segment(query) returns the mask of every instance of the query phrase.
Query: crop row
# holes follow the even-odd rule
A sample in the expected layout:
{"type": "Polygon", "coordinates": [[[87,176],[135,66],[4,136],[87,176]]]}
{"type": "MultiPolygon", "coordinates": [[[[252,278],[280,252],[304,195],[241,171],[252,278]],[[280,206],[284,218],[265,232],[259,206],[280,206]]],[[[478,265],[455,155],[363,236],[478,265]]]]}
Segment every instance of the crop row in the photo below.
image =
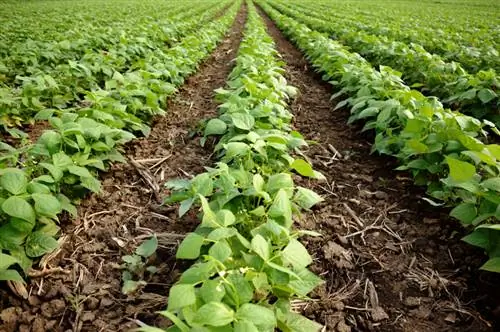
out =
{"type": "MultiPolygon", "coordinates": [[[[338,100],[337,109],[344,106],[351,106],[350,122],[365,121],[364,130],[375,130],[376,134],[373,151],[394,156],[399,159],[401,165],[398,169],[410,171],[418,185],[427,185],[429,195],[435,200],[455,206],[450,214],[461,221],[463,225],[474,231],[464,239],[470,243],[484,248],[490,256],[490,260],[483,265],[483,269],[500,272],[499,242],[500,196],[500,144],[487,144],[488,134],[484,123],[477,119],[446,109],[434,98],[427,97],[405,85],[396,73],[388,67],[381,67],[379,72],[357,53],[352,53],[345,47],[324,34],[311,30],[306,26],[280,13],[264,1],[257,1],[282,30],[307,56],[316,69],[323,73],[323,78],[341,90],[332,96],[338,100]],[[345,100],[339,100],[343,95],[345,100]]],[[[431,203],[438,204],[432,200],[426,199],[431,203]]]]}
{"type": "Polygon", "coordinates": [[[384,2],[384,10],[380,10],[380,3],[376,2],[369,3],[330,1],[326,6],[316,4],[294,2],[295,4],[304,8],[309,12],[320,12],[329,16],[337,22],[348,25],[365,32],[409,43],[416,43],[421,45],[430,52],[438,54],[448,61],[455,61],[460,63],[469,71],[474,73],[480,70],[494,69],[498,72],[500,68],[500,63],[498,49],[500,37],[498,21],[498,16],[493,8],[480,11],[476,8],[466,8],[463,4],[445,7],[440,3],[438,7],[430,8],[408,3],[398,3],[384,2]]]}
{"type": "Polygon", "coordinates": [[[153,106],[155,110],[171,95],[186,76],[196,71],[198,65],[215,47],[235,18],[238,4],[234,3],[222,17],[187,35],[174,47],[160,47],[142,61],[141,67],[123,74],[115,73],[113,79],[114,84],[107,84],[107,90],[92,92],[93,97],[85,108],[53,113],[48,110],[41,110],[51,129],[44,131],[35,144],[15,148],[0,142],[0,249],[10,255],[3,254],[0,266],[0,279],[21,280],[20,275],[14,269],[8,270],[8,266],[16,262],[26,271],[30,268],[32,258],[38,257],[52,250],[58,245],[54,238],[58,231],[59,218],[64,211],[74,216],[77,211],[73,203],[89,191],[100,192],[100,182],[96,176],[99,171],[104,170],[109,162],[124,161],[120,146],[133,138],[132,132],[122,129],[130,122],[144,128],[143,119],[147,119],[153,106]],[[155,90],[148,94],[135,91],[136,87],[147,85],[155,90]]]}
{"type": "Polygon", "coordinates": [[[461,65],[453,62],[446,62],[439,56],[428,52],[421,46],[417,44],[407,44],[403,42],[392,40],[388,37],[369,34],[359,30],[351,24],[340,21],[334,20],[327,14],[302,9],[298,10],[291,5],[281,3],[277,1],[270,1],[270,4],[283,13],[305,24],[314,30],[327,33],[360,54],[376,66],[387,65],[401,72],[403,80],[414,87],[418,87],[424,94],[436,96],[455,109],[479,118],[486,118],[500,124],[500,116],[499,112],[500,100],[497,92],[500,88],[500,78],[494,70],[480,71],[474,75],[467,73],[461,65]]]}
{"type": "MultiPolygon", "coordinates": [[[[303,138],[291,128],[292,115],[287,108],[287,102],[296,92],[283,77],[283,64],[266,29],[253,4],[248,0],[248,17],[242,42],[238,54],[235,67],[229,75],[226,89],[218,89],[216,98],[220,101],[219,116],[206,122],[204,128],[205,139],[215,135],[219,139],[214,149],[219,162],[191,180],[172,180],[166,184],[172,191],[166,203],[180,202],[179,214],[183,215],[194,205],[201,205],[201,223],[193,233],[189,233],[180,245],[176,255],[178,259],[189,259],[197,261],[181,275],[180,279],[170,290],[167,310],[160,313],[176,324],[167,331],[276,331],[319,331],[321,326],[291,311],[290,299],[302,298],[323,281],[306,268],[313,261],[305,247],[297,240],[300,235],[318,235],[292,227],[301,210],[307,210],[323,199],[311,190],[294,185],[291,171],[313,178],[321,177],[305,160],[292,157],[292,151],[306,144],[303,138]]],[[[153,331],[145,326],[141,331],[153,331]]]]}
{"type": "MultiPolygon", "coordinates": [[[[15,81],[21,81],[19,86],[0,88],[0,108],[4,129],[14,136],[23,136],[23,132],[15,127],[26,121],[33,121],[33,117],[36,112],[42,112],[34,119],[44,119],[53,114],[70,111],[85,112],[92,111],[92,107],[85,107],[89,104],[105,103],[110,105],[113,101],[128,100],[127,112],[119,104],[114,106],[115,112],[128,113],[128,119],[124,117],[120,128],[147,131],[147,128],[136,115],[138,109],[149,109],[150,115],[161,113],[161,105],[165,102],[157,98],[158,94],[168,93],[171,87],[157,78],[168,77],[170,82],[178,85],[182,83],[182,77],[172,71],[178,70],[179,65],[165,62],[161,65],[163,53],[156,50],[177,44],[182,37],[198,28],[214,17],[228,2],[224,1],[209,8],[202,6],[197,9],[187,11],[187,15],[193,15],[187,20],[172,23],[170,19],[156,24],[148,24],[135,28],[142,33],[125,37],[119,35],[118,31],[112,30],[109,35],[96,36],[95,39],[101,39],[95,50],[87,51],[88,46],[82,46],[78,40],[73,41],[75,47],[72,52],[65,53],[65,48],[58,42],[52,50],[55,60],[44,64],[36,60],[26,76],[17,76],[15,81]]],[[[48,50],[40,47],[37,52],[42,53],[48,50]]],[[[11,68],[20,68],[12,63],[11,68]]],[[[185,16],[174,16],[176,20],[185,16]]]]}

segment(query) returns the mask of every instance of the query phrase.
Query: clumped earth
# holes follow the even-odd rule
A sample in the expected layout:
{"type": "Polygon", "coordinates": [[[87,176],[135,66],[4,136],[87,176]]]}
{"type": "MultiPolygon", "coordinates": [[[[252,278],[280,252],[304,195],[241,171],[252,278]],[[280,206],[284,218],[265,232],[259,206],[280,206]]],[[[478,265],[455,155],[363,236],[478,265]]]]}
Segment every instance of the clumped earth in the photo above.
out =
{"type": "MultiPolygon", "coordinates": [[[[357,127],[347,126],[348,110],[332,111],[335,104],[329,100],[333,90],[310,67],[299,51],[286,39],[269,19],[261,13],[285,63],[287,80],[299,90],[299,95],[291,104],[296,127],[306,138],[315,142],[303,153],[327,179],[326,183],[296,179],[324,196],[325,201],[297,221],[301,228],[319,231],[322,237],[302,239],[315,259],[311,269],[323,277],[325,284],[313,292],[311,300],[294,303],[295,309],[326,326],[325,331],[494,331],[499,328],[500,308],[499,277],[476,270],[484,259],[481,253],[460,241],[461,230],[443,209],[434,209],[422,200],[424,193],[414,186],[406,173],[392,171],[396,166],[391,159],[370,154],[370,137],[361,135],[357,127]]],[[[77,221],[64,223],[60,250],[43,259],[41,269],[53,272],[30,280],[27,286],[28,298],[23,300],[4,289],[0,290],[0,332],[85,331],[126,331],[137,326],[135,319],[162,327],[168,323],[153,313],[166,307],[168,290],[185,266],[174,258],[175,248],[186,233],[194,229],[198,223],[194,212],[179,220],[175,206],[161,206],[161,200],[167,194],[162,185],[169,179],[194,176],[211,163],[211,147],[201,148],[198,137],[191,135],[199,122],[217,114],[213,90],[224,86],[243,34],[246,10],[243,6],[230,32],[211,56],[168,103],[168,115],[155,119],[150,136],[135,141],[126,147],[128,163],[114,165],[103,177],[103,193],[82,200],[77,221]],[[153,234],[157,234],[160,248],[150,262],[160,270],[147,280],[149,285],[128,297],[121,293],[121,257],[131,252],[153,234]]]]}

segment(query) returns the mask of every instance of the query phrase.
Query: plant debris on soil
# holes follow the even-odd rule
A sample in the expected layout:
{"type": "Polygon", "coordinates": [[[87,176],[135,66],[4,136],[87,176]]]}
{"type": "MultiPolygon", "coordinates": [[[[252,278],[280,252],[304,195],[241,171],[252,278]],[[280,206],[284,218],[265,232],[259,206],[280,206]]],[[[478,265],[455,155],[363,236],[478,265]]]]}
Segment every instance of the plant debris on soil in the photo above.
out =
{"type": "Polygon", "coordinates": [[[53,273],[36,278],[32,278],[27,286],[28,299],[21,299],[6,290],[1,290],[0,332],[93,331],[127,331],[136,326],[135,319],[162,326],[154,312],[166,308],[168,287],[176,280],[180,270],[175,261],[175,248],[185,233],[193,230],[198,223],[194,213],[179,219],[176,208],[161,206],[161,200],[166,194],[162,185],[169,179],[194,176],[211,164],[210,157],[211,147],[202,148],[198,138],[190,138],[190,133],[200,121],[216,115],[217,104],[214,100],[214,90],[223,86],[232,68],[241,39],[246,17],[246,7],[243,6],[227,36],[194,75],[187,79],[184,85],[173,99],[168,102],[166,116],[156,118],[149,136],[134,141],[126,147],[127,163],[113,165],[109,171],[102,176],[102,192],[98,195],[92,195],[81,202],[78,211],[79,218],[71,224],[62,224],[64,234],[60,239],[60,249],[43,260],[45,268],[58,267],[53,273]],[[159,270],[148,282],[147,286],[129,297],[121,294],[121,257],[132,252],[144,240],[154,235],[158,236],[159,248],[152,262],[159,270]]]}
{"type": "Polygon", "coordinates": [[[497,291],[484,291],[497,286],[499,279],[495,274],[477,271],[485,258],[481,252],[460,241],[462,231],[456,221],[450,219],[444,209],[434,208],[424,201],[425,193],[415,187],[409,175],[392,170],[398,166],[390,158],[370,154],[372,137],[362,137],[359,128],[346,125],[350,113],[345,109],[333,111],[335,105],[329,98],[335,92],[332,86],[322,81],[320,75],[314,72],[298,49],[286,39],[264,12],[260,11],[267,24],[269,34],[274,38],[277,49],[286,63],[286,76],[290,84],[298,88],[299,94],[290,107],[295,116],[295,128],[308,139],[316,142],[305,153],[315,167],[327,177],[326,183],[309,182],[301,183],[322,195],[326,199],[314,212],[306,215],[299,222],[301,228],[318,231],[323,237],[305,239],[307,248],[315,257],[312,270],[323,277],[327,283],[312,295],[313,300],[295,304],[296,308],[309,317],[326,325],[326,331],[493,331],[499,328],[500,297],[497,291]]]}
{"type": "MultiPolygon", "coordinates": [[[[327,177],[327,182],[297,180],[324,196],[325,201],[298,221],[301,227],[320,232],[322,237],[302,239],[315,258],[311,269],[327,282],[312,293],[311,300],[292,303],[296,310],[325,325],[325,331],[496,331],[499,327],[500,309],[499,276],[477,271],[484,259],[482,253],[460,241],[462,231],[443,209],[432,208],[422,199],[425,195],[406,173],[392,171],[396,166],[390,158],[370,154],[370,137],[359,134],[359,128],[347,126],[348,110],[342,109],[334,112],[330,97],[334,91],[308,64],[298,49],[287,40],[265,14],[261,13],[286,65],[286,77],[300,92],[290,106],[295,116],[295,127],[309,140],[316,141],[303,153],[327,177]]],[[[0,332],[85,331],[126,331],[137,326],[135,319],[159,326],[167,324],[153,312],[165,308],[169,286],[174,283],[184,267],[175,260],[175,248],[186,233],[193,230],[198,223],[193,211],[180,219],[176,208],[160,205],[166,193],[162,185],[169,179],[194,176],[211,164],[211,147],[201,148],[198,137],[191,138],[190,134],[200,121],[215,116],[217,107],[213,91],[226,84],[243,32],[247,9],[243,5],[227,37],[168,104],[166,117],[156,117],[150,135],[126,145],[128,163],[114,165],[103,177],[103,192],[83,200],[79,208],[79,218],[72,223],[64,223],[60,249],[44,258],[40,265],[41,273],[32,277],[27,286],[27,300],[17,297],[7,290],[0,290],[0,332]],[[121,257],[131,252],[153,233],[159,238],[159,249],[151,261],[159,270],[142,289],[129,296],[121,294],[121,257]]]]}

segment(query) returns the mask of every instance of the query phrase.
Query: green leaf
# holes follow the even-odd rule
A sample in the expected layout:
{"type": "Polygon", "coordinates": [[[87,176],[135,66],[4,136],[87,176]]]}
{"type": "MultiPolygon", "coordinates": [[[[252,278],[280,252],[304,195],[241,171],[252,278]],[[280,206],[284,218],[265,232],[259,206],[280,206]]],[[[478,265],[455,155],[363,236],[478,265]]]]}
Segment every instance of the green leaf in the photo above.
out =
{"type": "Polygon", "coordinates": [[[126,295],[134,293],[141,285],[145,285],[147,283],[144,281],[125,280],[123,283],[122,290],[121,288],[122,293],[126,295]]]}
{"type": "Polygon", "coordinates": [[[172,286],[169,293],[168,302],[168,311],[171,311],[185,307],[196,303],[196,296],[195,289],[194,285],[190,284],[177,284],[172,286]]]}
{"type": "Polygon", "coordinates": [[[291,165],[290,164],[291,169],[293,169],[299,173],[300,175],[310,177],[315,177],[315,175],[314,171],[312,167],[309,163],[304,160],[300,159],[295,159],[291,165]]]}
{"type": "Polygon", "coordinates": [[[205,303],[214,302],[220,302],[223,298],[225,294],[225,291],[223,285],[222,285],[220,280],[206,280],[201,287],[199,291],[201,297],[205,303]]]}
{"type": "Polygon", "coordinates": [[[277,194],[273,202],[273,203],[269,209],[268,214],[269,216],[277,221],[281,221],[283,226],[288,227],[292,226],[292,212],[291,203],[286,191],[284,189],[280,189],[277,194]]]}
{"type": "Polygon", "coordinates": [[[28,237],[26,241],[25,248],[27,256],[32,257],[38,257],[50,252],[54,250],[58,247],[58,242],[52,237],[40,231],[32,232],[28,237]]]}
{"type": "Polygon", "coordinates": [[[286,326],[290,332],[318,332],[322,330],[323,326],[302,316],[302,315],[290,312],[286,316],[286,326]]]}
{"type": "Polygon", "coordinates": [[[25,174],[22,170],[9,168],[4,170],[2,175],[0,178],[0,186],[9,192],[14,195],[18,195],[26,192],[27,184],[27,179],[25,174]]]}
{"type": "Polygon", "coordinates": [[[82,177],[81,179],[80,177],[81,185],[84,187],[90,190],[95,193],[99,193],[101,188],[99,180],[93,177],[82,177]]]}
{"type": "Polygon", "coordinates": [[[251,244],[251,249],[264,260],[268,261],[270,257],[270,246],[268,242],[259,234],[258,234],[252,239],[251,244]]]}
{"type": "Polygon", "coordinates": [[[479,91],[477,95],[481,102],[485,104],[489,102],[497,97],[497,95],[493,90],[485,88],[480,90],[479,91]]]}
{"type": "Polygon", "coordinates": [[[226,158],[231,159],[235,157],[244,155],[248,153],[250,149],[250,146],[244,143],[240,142],[231,142],[226,144],[225,143],[224,147],[226,150],[226,158]]]}
{"type": "Polygon", "coordinates": [[[476,218],[477,214],[477,210],[475,204],[471,203],[461,203],[461,204],[457,206],[450,212],[450,216],[451,216],[461,221],[462,223],[469,224],[476,218]]]}
{"type": "Polygon", "coordinates": [[[143,242],[135,251],[136,254],[145,258],[149,257],[153,254],[154,254],[157,249],[158,245],[158,241],[156,236],[154,236],[149,239],[143,242]]]}
{"type": "Polygon", "coordinates": [[[229,308],[225,305],[221,303],[215,302],[211,302],[204,305],[197,311],[192,323],[203,325],[216,326],[224,326],[230,323],[234,320],[234,311],[229,308]]]}
{"type": "Polygon", "coordinates": [[[313,191],[302,187],[298,187],[294,197],[294,201],[302,208],[307,210],[309,209],[318,203],[323,201],[323,198],[319,195],[317,194],[313,191]]]}
{"type": "Polygon", "coordinates": [[[282,252],[282,255],[285,262],[290,264],[296,269],[304,268],[312,263],[312,259],[307,250],[298,240],[292,239],[282,252]]]}
{"type": "Polygon", "coordinates": [[[248,114],[244,113],[235,113],[230,115],[233,123],[235,127],[236,127],[243,130],[250,130],[254,127],[255,121],[254,117],[248,114]]]}
{"type": "Polygon", "coordinates": [[[23,199],[15,196],[11,196],[3,202],[2,206],[2,210],[7,214],[14,217],[25,220],[33,224],[35,223],[36,216],[33,207],[27,202],[23,199]]]}
{"type": "Polygon", "coordinates": [[[241,306],[238,310],[236,314],[236,318],[244,320],[251,322],[260,330],[274,330],[277,324],[276,319],[274,312],[270,309],[260,305],[246,303],[241,306]]]}
{"type": "Polygon", "coordinates": [[[214,230],[207,236],[208,241],[209,240],[216,241],[234,236],[238,232],[233,228],[218,228],[214,230]]]}
{"type": "Polygon", "coordinates": [[[225,262],[232,254],[232,252],[231,248],[227,243],[225,240],[221,240],[210,247],[209,251],[209,255],[221,262],[225,262]]]}
{"type": "Polygon", "coordinates": [[[274,194],[276,192],[281,189],[290,190],[294,187],[293,181],[291,175],[289,174],[283,173],[279,173],[281,174],[276,174],[269,177],[266,188],[266,191],[270,193],[270,194],[274,194]]]}
{"type": "Polygon", "coordinates": [[[18,263],[18,260],[14,257],[6,254],[0,253],[0,271],[5,270],[12,265],[18,263]]]}
{"type": "Polygon", "coordinates": [[[46,216],[52,218],[56,218],[57,214],[59,214],[62,210],[62,206],[60,202],[57,198],[50,194],[40,194],[36,193],[31,195],[35,203],[35,210],[39,215],[46,216]]]}
{"type": "Polygon", "coordinates": [[[193,198],[189,198],[182,201],[179,207],[179,217],[181,217],[187,213],[191,207],[194,201],[194,199],[193,198]]]}
{"type": "Polygon", "coordinates": [[[70,173],[78,176],[83,178],[92,177],[93,177],[91,173],[87,170],[87,168],[79,166],[69,166],[67,168],[70,173]]]}
{"type": "Polygon", "coordinates": [[[176,254],[176,259],[195,259],[199,257],[201,248],[204,241],[204,237],[198,234],[194,233],[189,233],[180,244],[176,254]]]}
{"type": "Polygon", "coordinates": [[[219,119],[215,118],[208,121],[205,128],[204,134],[205,136],[214,135],[221,135],[225,133],[227,129],[227,126],[225,122],[219,119]]]}
{"type": "Polygon", "coordinates": [[[212,194],[213,188],[213,182],[209,173],[202,173],[193,178],[191,182],[194,193],[196,193],[204,196],[208,196],[212,194]]]}
{"type": "Polygon", "coordinates": [[[297,271],[296,272],[300,279],[290,281],[289,286],[293,288],[299,296],[306,296],[315,288],[324,282],[323,280],[313,273],[306,268],[304,268],[297,271]]]}
{"type": "Polygon", "coordinates": [[[230,210],[222,209],[217,212],[216,216],[218,224],[222,225],[226,227],[231,225],[235,223],[236,220],[234,215],[230,210]]]}
{"type": "Polygon", "coordinates": [[[210,207],[210,206],[207,200],[204,196],[200,195],[199,196],[202,205],[203,215],[201,226],[206,227],[214,228],[218,228],[222,226],[217,223],[217,218],[215,214],[210,207]]]}
{"type": "Polygon", "coordinates": [[[500,192],[500,177],[494,177],[496,178],[491,178],[484,181],[481,184],[483,187],[497,192],[500,192]]]}
{"type": "Polygon", "coordinates": [[[19,273],[15,270],[0,270],[0,280],[7,281],[15,281],[20,282],[24,284],[25,282],[24,280],[19,273]]]}
{"type": "Polygon", "coordinates": [[[244,320],[238,320],[238,321],[234,323],[234,332],[259,332],[259,329],[251,322],[244,320]]]}
{"type": "Polygon", "coordinates": [[[450,171],[450,177],[455,181],[460,182],[464,182],[472,179],[475,174],[476,174],[476,170],[475,166],[469,163],[447,156],[446,161],[449,167],[450,171]]]}
{"type": "Polygon", "coordinates": [[[492,257],[494,258],[490,258],[485,264],[480,267],[480,269],[492,272],[500,273],[500,257],[492,257]]]}

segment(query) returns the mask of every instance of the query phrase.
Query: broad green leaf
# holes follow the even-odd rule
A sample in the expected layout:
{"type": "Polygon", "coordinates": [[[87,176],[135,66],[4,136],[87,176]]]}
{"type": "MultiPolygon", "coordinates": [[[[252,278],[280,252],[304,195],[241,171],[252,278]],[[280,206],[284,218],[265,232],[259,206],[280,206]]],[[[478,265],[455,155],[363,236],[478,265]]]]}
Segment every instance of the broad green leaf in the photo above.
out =
{"type": "Polygon", "coordinates": [[[292,226],[292,211],[290,199],[287,194],[287,193],[284,189],[280,189],[276,195],[275,199],[274,199],[273,203],[269,209],[268,214],[269,216],[277,221],[281,221],[283,226],[288,227],[292,226]]]}
{"type": "Polygon", "coordinates": [[[214,230],[207,236],[208,241],[209,240],[216,241],[234,236],[238,232],[233,228],[218,228],[214,230]]]}
{"type": "Polygon", "coordinates": [[[100,192],[101,187],[100,185],[100,181],[97,179],[93,177],[82,177],[81,179],[80,177],[81,185],[84,187],[96,193],[100,192]]]}
{"type": "Polygon", "coordinates": [[[282,252],[282,254],[284,261],[292,265],[296,269],[304,268],[312,263],[312,259],[307,250],[298,240],[292,239],[282,252]]]}
{"type": "Polygon", "coordinates": [[[3,170],[3,174],[0,178],[0,186],[9,192],[14,195],[18,195],[26,192],[27,184],[27,179],[25,174],[22,170],[10,168],[3,170]]]}
{"type": "Polygon", "coordinates": [[[220,280],[208,280],[204,282],[199,291],[199,293],[201,297],[205,303],[214,302],[220,302],[223,298],[225,294],[225,290],[220,280]]]}
{"type": "Polygon", "coordinates": [[[471,203],[461,203],[461,204],[455,207],[450,213],[451,216],[461,221],[462,223],[469,224],[476,218],[477,214],[477,210],[475,204],[471,203]]]}
{"type": "Polygon", "coordinates": [[[250,149],[250,146],[244,143],[240,142],[231,142],[224,145],[224,146],[226,150],[226,158],[231,159],[235,157],[244,155],[248,153],[250,149]]]}
{"type": "Polygon", "coordinates": [[[475,174],[476,174],[476,170],[475,166],[469,163],[447,156],[446,161],[449,167],[450,171],[450,177],[455,181],[460,182],[464,182],[472,179],[475,174]]]}
{"type": "Polygon", "coordinates": [[[218,228],[222,226],[217,223],[217,219],[216,215],[210,207],[210,206],[207,200],[204,196],[200,195],[199,196],[202,205],[203,215],[201,226],[205,227],[218,228]]]}
{"type": "Polygon", "coordinates": [[[266,261],[269,260],[270,256],[270,246],[268,242],[259,234],[258,234],[252,239],[251,244],[251,246],[252,250],[264,260],[266,261]]]}
{"type": "Polygon", "coordinates": [[[7,269],[9,267],[14,264],[18,263],[18,260],[14,257],[0,252],[0,271],[7,269]]]}
{"type": "Polygon", "coordinates": [[[177,284],[172,286],[169,292],[168,303],[168,311],[171,311],[185,307],[196,303],[196,295],[194,285],[190,284],[177,284]]]}
{"type": "Polygon", "coordinates": [[[74,166],[68,166],[67,168],[70,173],[78,176],[84,178],[93,177],[91,173],[87,170],[87,168],[79,166],[74,166]]]}
{"type": "Polygon", "coordinates": [[[127,295],[130,294],[134,293],[139,287],[144,285],[147,283],[144,281],[124,280],[121,291],[122,291],[122,293],[127,295]]]}
{"type": "Polygon", "coordinates": [[[179,217],[181,217],[187,213],[191,207],[194,201],[194,199],[193,198],[189,198],[182,201],[179,207],[179,217]]]}
{"type": "Polygon", "coordinates": [[[480,269],[492,272],[500,273],[500,257],[492,257],[494,258],[490,258],[485,264],[480,267],[480,269]]]}
{"type": "Polygon", "coordinates": [[[225,133],[227,129],[227,126],[225,122],[219,119],[215,118],[208,121],[205,128],[204,134],[205,136],[214,135],[221,135],[225,133]]]}
{"type": "Polygon", "coordinates": [[[253,128],[255,121],[254,117],[248,114],[244,113],[234,113],[230,115],[230,116],[235,127],[236,127],[243,130],[250,130],[253,128]]]}
{"type": "Polygon", "coordinates": [[[232,310],[222,303],[215,302],[211,302],[204,305],[197,311],[193,321],[193,323],[218,327],[216,326],[224,326],[230,323],[234,320],[234,311],[232,310]]]}
{"type": "Polygon", "coordinates": [[[212,194],[213,188],[213,182],[209,173],[203,173],[198,175],[191,181],[191,182],[194,193],[196,193],[204,196],[208,196],[212,194]]]}
{"type": "Polygon", "coordinates": [[[276,192],[281,189],[290,190],[294,187],[293,181],[291,175],[290,177],[290,174],[283,173],[279,173],[281,174],[276,174],[269,177],[266,188],[266,191],[270,193],[270,194],[274,194],[276,192]]]}
{"type": "Polygon", "coordinates": [[[56,218],[57,214],[62,213],[62,206],[60,202],[57,198],[50,194],[42,194],[36,193],[31,195],[35,203],[35,211],[40,215],[46,216],[52,218],[56,218]]]}
{"type": "Polygon", "coordinates": [[[180,244],[176,254],[176,258],[181,259],[195,259],[199,257],[201,248],[204,241],[204,237],[196,233],[189,233],[180,244]]]}
{"type": "Polygon", "coordinates": [[[2,210],[7,214],[14,217],[25,220],[31,223],[35,223],[36,215],[35,217],[35,212],[32,206],[22,198],[14,196],[11,196],[3,202],[2,206],[2,210]]]}
{"type": "Polygon", "coordinates": [[[480,90],[479,91],[477,95],[481,102],[486,104],[497,97],[497,95],[493,90],[485,88],[480,90]]]}
{"type": "Polygon", "coordinates": [[[37,231],[30,234],[27,239],[25,244],[25,248],[27,256],[32,257],[39,257],[54,250],[58,247],[58,242],[52,237],[40,231],[37,231]]]}
{"type": "Polygon", "coordinates": [[[179,283],[187,284],[195,284],[199,282],[204,281],[210,278],[216,271],[216,263],[212,261],[209,262],[199,263],[193,265],[181,275],[179,283]]]}
{"type": "Polygon", "coordinates": [[[138,255],[146,258],[151,256],[157,249],[158,245],[158,241],[156,236],[154,236],[149,239],[143,242],[134,252],[138,255]]]}
{"type": "Polygon", "coordinates": [[[500,192],[500,177],[494,177],[496,178],[491,178],[484,181],[481,184],[483,187],[494,191],[500,192]]]}
{"type": "Polygon", "coordinates": [[[296,271],[297,275],[301,278],[298,280],[294,280],[290,281],[289,285],[294,289],[299,296],[306,296],[315,288],[320,285],[324,283],[324,281],[306,268],[304,268],[296,271]]]}
{"type": "Polygon", "coordinates": [[[214,258],[221,262],[225,262],[232,254],[232,252],[231,248],[227,243],[225,240],[221,240],[210,247],[209,251],[209,255],[214,258]]]}
{"type": "Polygon", "coordinates": [[[245,320],[253,323],[257,327],[261,330],[266,330],[273,329],[276,325],[276,318],[274,312],[270,309],[260,305],[246,303],[241,306],[238,310],[236,314],[236,318],[245,320]]]}
{"type": "Polygon", "coordinates": [[[309,209],[318,203],[323,201],[323,198],[319,195],[317,194],[313,191],[302,187],[298,187],[294,197],[294,201],[302,208],[307,210],[309,209]]]}
{"type": "Polygon", "coordinates": [[[236,220],[234,215],[230,210],[222,209],[217,212],[216,216],[218,224],[222,225],[226,227],[231,225],[235,223],[236,220]]]}
{"type": "Polygon", "coordinates": [[[299,314],[290,312],[286,317],[286,326],[290,332],[318,332],[322,330],[323,326],[317,323],[306,318],[299,314]]]}
{"type": "Polygon", "coordinates": [[[295,159],[291,165],[290,164],[291,169],[293,169],[299,173],[300,175],[308,177],[315,177],[315,175],[314,171],[312,167],[309,163],[302,159],[295,159]]]}
{"type": "Polygon", "coordinates": [[[24,284],[25,282],[24,280],[19,273],[15,270],[0,270],[0,280],[7,281],[15,281],[20,282],[24,284]]]}
{"type": "Polygon", "coordinates": [[[234,332],[259,332],[259,330],[252,322],[245,320],[238,320],[238,321],[234,323],[234,332]]]}

